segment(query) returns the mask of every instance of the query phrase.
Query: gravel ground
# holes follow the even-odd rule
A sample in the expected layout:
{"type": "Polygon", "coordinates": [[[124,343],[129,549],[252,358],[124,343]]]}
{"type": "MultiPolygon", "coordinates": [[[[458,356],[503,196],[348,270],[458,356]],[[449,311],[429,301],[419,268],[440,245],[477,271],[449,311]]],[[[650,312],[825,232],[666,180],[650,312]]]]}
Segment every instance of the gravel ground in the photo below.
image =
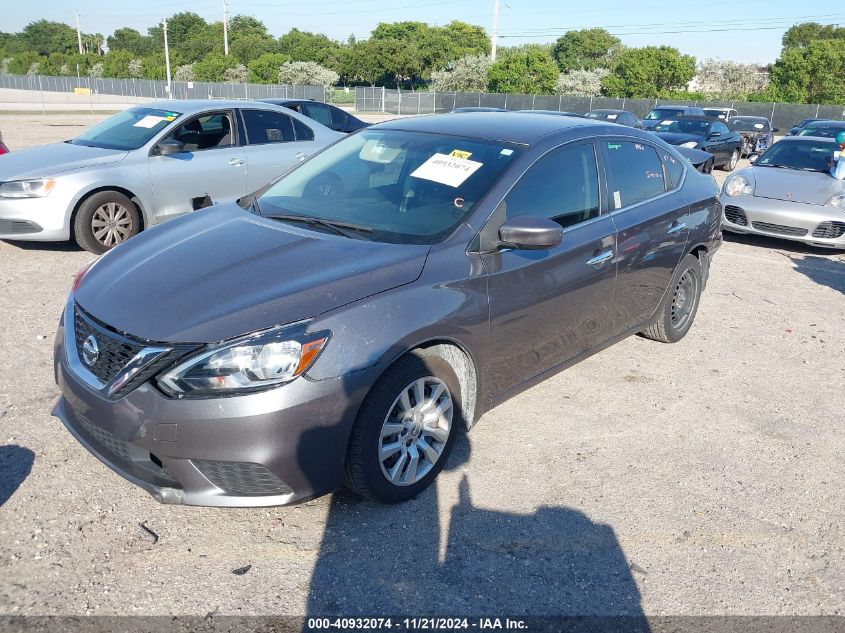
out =
{"type": "MultiPolygon", "coordinates": [[[[762,615],[769,614],[845,614],[845,470],[843,432],[845,361],[845,256],[785,242],[730,236],[718,255],[692,332],[678,345],[662,345],[634,336],[489,412],[458,447],[435,489],[400,507],[381,507],[342,492],[295,507],[254,510],[224,510],[163,506],[104,467],[76,443],[49,412],[58,393],[52,378],[51,351],[55,325],[73,276],[92,256],[69,245],[0,242],[0,422],[0,582],[0,614],[352,614],[405,613],[762,615]]],[[[0,126],[9,145],[16,148],[66,137],[96,119],[86,115],[0,115],[0,126]]]]}

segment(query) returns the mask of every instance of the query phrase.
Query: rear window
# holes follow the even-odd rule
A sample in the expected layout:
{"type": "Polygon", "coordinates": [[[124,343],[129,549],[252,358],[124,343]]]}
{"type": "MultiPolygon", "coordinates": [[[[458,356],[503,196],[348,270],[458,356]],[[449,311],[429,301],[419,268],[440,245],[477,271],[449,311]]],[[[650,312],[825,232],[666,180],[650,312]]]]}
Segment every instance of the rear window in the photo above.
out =
{"type": "Polygon", "coordinates": [[[613,185],[610,196],[611,208],[615,210],[627,207],[660,195],[666,191],[662,164],[655,149],[645,144],[623,141],[611,141],[605,143],[609,169],[613,185]]]}

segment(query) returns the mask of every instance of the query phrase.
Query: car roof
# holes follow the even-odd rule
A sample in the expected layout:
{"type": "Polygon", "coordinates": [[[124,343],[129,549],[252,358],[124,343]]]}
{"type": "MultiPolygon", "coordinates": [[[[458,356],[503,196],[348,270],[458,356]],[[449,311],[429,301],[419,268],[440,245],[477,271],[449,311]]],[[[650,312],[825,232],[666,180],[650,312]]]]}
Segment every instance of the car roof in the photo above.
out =
{"type": "Polygon", "coordinates": [[[825,125],[836,126],[845,126],[845,121],[829,120],[819,119],[811,122],[825,125]]]}
{"type": "Polygon", "coordinates": [[[590,111],[590,113],[612,114],[614,113],[618,114],[623,113],[627,113],[629,112],[624,110],[618,109],[595,109],[590,111]]]}
{"type": "Polygon", "coordinates": [[[278,105],[294,103],[304,103],[315,102],[315,99],[309,99],[305,98],[301,99],[289,98],[268,98],[256,100],[263,103],[267,103],[275,105],[278,105]]]}
{"type": "Polygon", "coordinates": [[[699,109],[694,106],[676,105],[671,105],[666,104],[662,105],[656,106],[651,110],[668,109],[699,109]]]}
{"type": "Polygon", "coordinates": [[[677,118],[685,120],[701,121],[709,123],[720,122],[710,117],[699,115],[685,115],[677,118]]]}
{"type": "Polygon", "coordinates": [[[778,143],[785,142],[793,143],[797,142],[810,141],[821,141],[826,143],[835,144],[835,139],[828,137],[822,137],[806,135],[807,136],[787,136],[781,139],[778,143]]]}
{"type": "MultiPolygon", "coordinates": [[[[544,137],[561,131],[592,128],[594,132],[613,131],[618,134],[618,125],[581,117],[554,116],[533,112],[469,112],[457,118],[448,114],[420,116],[395,119],[377,124],[369,129],[390,129],[415,132],[421,132],[484,139],[494,139],[502,142],[526,145],[533,145],[544,137]]],[[[630,127],[630,133],[636,133],[634,129],[630,127]]]]}
{"type": "Polygon", "coordinates": [[[759,116],[741,115],[737,115],[739,116],[732,117],[731,120],[740,119],[751,120],[764,121],[768,122],[770,120],[766,117],[759,116]]]}
{"type": "Polygon", "coordinates": [[[157,109],[190,115],[211,109],[222,109],[233,108],[254,107],[258,105],[273,107],[274,104],[258,101],[230,100],[202,99],[194,99],[182,100],[174,99],[172,100],[163,100],[133,105],[133,108],[146,108],[157,109]]]}

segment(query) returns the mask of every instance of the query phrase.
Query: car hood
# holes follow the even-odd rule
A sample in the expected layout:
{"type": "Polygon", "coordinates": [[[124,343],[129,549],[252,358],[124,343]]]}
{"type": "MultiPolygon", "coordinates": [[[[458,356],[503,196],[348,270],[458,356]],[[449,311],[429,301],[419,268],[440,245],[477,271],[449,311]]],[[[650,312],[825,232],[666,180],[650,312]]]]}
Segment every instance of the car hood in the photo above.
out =
{"type": "Polygon", "coordinates": [[[702,136],[686,133],[656,132],[654,134],[666,142],[672,145],[679,145],[691,141],[696,143],[700,143],[704,140],[702,136]]]}
{"type": "Polygon", "coordinates": [[[767,167],[755,167],[751,169],[755,182],[754,196],[764,198],[818,205],[823,205],[835,195],[843,192],[843,182],[832,177],[827,173],[804,171],[767,167]]]}
{"type": "Polygon", "coordinates": [[[88,273],[75,293],[78,304],[93,316],[117,330],[154,341],[210,343],[278,325],[300,321],[341,306],[416,280],[421,273],[430,246],[385,244],[321,233],[257,216],[232,204],[212,207],[145,231],[104,256],[88,273]]]}
{"type": "Polygon", "coordinates": [[[119,161],[126,157],[127,151],[89,147],[62,142],[40,146],[9,153],[0,164],[0,182],[4,181],[40,178],[76,169],[119,161]]]}

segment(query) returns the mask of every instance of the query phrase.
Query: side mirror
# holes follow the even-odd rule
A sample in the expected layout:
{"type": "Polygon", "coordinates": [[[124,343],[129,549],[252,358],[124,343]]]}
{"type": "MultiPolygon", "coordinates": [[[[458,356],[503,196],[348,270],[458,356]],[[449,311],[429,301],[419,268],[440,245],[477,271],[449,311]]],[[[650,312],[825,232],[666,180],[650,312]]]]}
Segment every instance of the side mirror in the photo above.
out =
{"type": "Polygon", "coordinates": [[[750,163],[754,163],[758,160],[759,156],[760,155],[755,154],[752,154],[748,159],[750,163]]]}
{"type": "Polygon", "coordinates": [[[770,131],[772,131],[772,133],[776,133],[780,131],[780,128],[774,128],[770,131]]]}
{"type": "Polygon", "coordinates": [[[503,246],[526,250],[543,250],[553,248],[561,243],[563,236],[563,230],[561,226],[549,219],[533,216],[518,216],[506,221],[499,229],[499,237],[503,246]]]}
{"type": "Polygon", "coordinates": [[[156,145],[159,155],[167,156],[184,152],[184,142],[170,139],[172,140],[165,140],[161,141],[156,145]]]}
{"type": "Polygon", "coordinates": [[[708,138],[717,138],[721,137],[721,133],[719,132],[711,132],[708,136],[708,138]]]}

